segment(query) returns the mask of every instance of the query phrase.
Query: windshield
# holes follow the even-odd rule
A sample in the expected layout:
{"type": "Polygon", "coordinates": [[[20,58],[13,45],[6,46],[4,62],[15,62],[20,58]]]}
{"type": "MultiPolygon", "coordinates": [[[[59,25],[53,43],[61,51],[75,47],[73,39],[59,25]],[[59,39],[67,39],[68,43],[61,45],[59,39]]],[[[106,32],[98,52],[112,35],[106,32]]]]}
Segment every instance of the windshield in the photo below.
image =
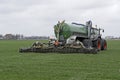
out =
{"type": "Polygon", "coordinates": [[[99,30],[97,29],[93,29],[95,28],[91,29],[91,34],[99,34],[99,30]]]}

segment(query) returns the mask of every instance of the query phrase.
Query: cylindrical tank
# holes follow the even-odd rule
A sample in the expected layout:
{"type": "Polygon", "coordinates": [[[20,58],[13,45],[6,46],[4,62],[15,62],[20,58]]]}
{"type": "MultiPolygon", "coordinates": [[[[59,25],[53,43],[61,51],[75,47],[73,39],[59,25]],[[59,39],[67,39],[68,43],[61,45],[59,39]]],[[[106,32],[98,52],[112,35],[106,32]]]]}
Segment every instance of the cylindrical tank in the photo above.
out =
{"type": "Polygon", "coordinates": [[[54,26],[54,30],[56,38],[61,41],[61,40],[65,40],[69,38],[70,36],[75,35],[79,37],[87,37],[88,33],[87,27],[85,25],[81,24],[74,23],[70,24],[66,23],[58,23],[58,24],[54,26]]]}

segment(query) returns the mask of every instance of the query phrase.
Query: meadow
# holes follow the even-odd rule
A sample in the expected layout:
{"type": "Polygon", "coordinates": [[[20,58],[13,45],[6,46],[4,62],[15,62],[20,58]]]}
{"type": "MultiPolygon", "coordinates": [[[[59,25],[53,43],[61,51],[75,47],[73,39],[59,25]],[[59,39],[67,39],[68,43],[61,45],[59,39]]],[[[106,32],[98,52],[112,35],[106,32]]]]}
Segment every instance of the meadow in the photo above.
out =
{"type": "Polygon", "coordinates": [[[31,40],[0,40],[0,80],[120,80],[120,40],[109,40],[107,41],[108,45],[108,49],[105,51],[101,51],[97,53],[99,54],[67,54],[49,53],[45,54],[41,53],[19,53],[19,48],[22,47],[29,47],[35,41],[31,40]]]}

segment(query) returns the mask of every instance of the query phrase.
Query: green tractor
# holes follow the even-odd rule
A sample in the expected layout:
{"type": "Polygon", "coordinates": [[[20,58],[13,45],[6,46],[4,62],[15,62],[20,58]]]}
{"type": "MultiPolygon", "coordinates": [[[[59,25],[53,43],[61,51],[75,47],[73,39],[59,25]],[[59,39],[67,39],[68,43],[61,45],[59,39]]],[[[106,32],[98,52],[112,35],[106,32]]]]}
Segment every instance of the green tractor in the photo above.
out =
{"type": "Polygon", "coordinates": [[[92,23],[91,21],[87,21],[85,25],[84,24],[74,23],[74,22],[71,24],[65,23],[65,21],[60,22],[59,20],[58,22],[54,27],[54,31],[56,38],[56,40],[55,41],[51,43],[51,41],[48,42],[50,43],[40,43],[35,46],[35,45],[29,48],[22,48],[18,51],[21,52],[31,52],[48,53],[54,52],[63,53],[96,53],[101,50],[106,50],[107,48],[107,44],[106,40],[102,38],[100,33],[101,31],[104,32],[104,30],[100,28],[98,29],[99,28],[94,28],[92,27],[92,23]]]}

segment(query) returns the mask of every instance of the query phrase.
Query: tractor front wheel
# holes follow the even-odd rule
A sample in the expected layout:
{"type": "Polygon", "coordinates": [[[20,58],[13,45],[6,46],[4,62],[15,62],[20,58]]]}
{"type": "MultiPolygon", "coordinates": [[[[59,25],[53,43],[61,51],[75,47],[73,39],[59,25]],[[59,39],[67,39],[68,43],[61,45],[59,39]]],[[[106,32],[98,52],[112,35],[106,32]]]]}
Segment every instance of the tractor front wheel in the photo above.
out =
{"type": "Polygon", "coordinates": [[[107,44],[106,40],[102,39],[101,42],[102,40],[101,44],[102,46],[101,45],[101,50],[106,50],[107,48],[107,44]]]}
{"type": "Polygon", "coordinates": [[[101,39],[99,37],[96,42],[96,48],[99,52],[101,49],[101,39]]]}

